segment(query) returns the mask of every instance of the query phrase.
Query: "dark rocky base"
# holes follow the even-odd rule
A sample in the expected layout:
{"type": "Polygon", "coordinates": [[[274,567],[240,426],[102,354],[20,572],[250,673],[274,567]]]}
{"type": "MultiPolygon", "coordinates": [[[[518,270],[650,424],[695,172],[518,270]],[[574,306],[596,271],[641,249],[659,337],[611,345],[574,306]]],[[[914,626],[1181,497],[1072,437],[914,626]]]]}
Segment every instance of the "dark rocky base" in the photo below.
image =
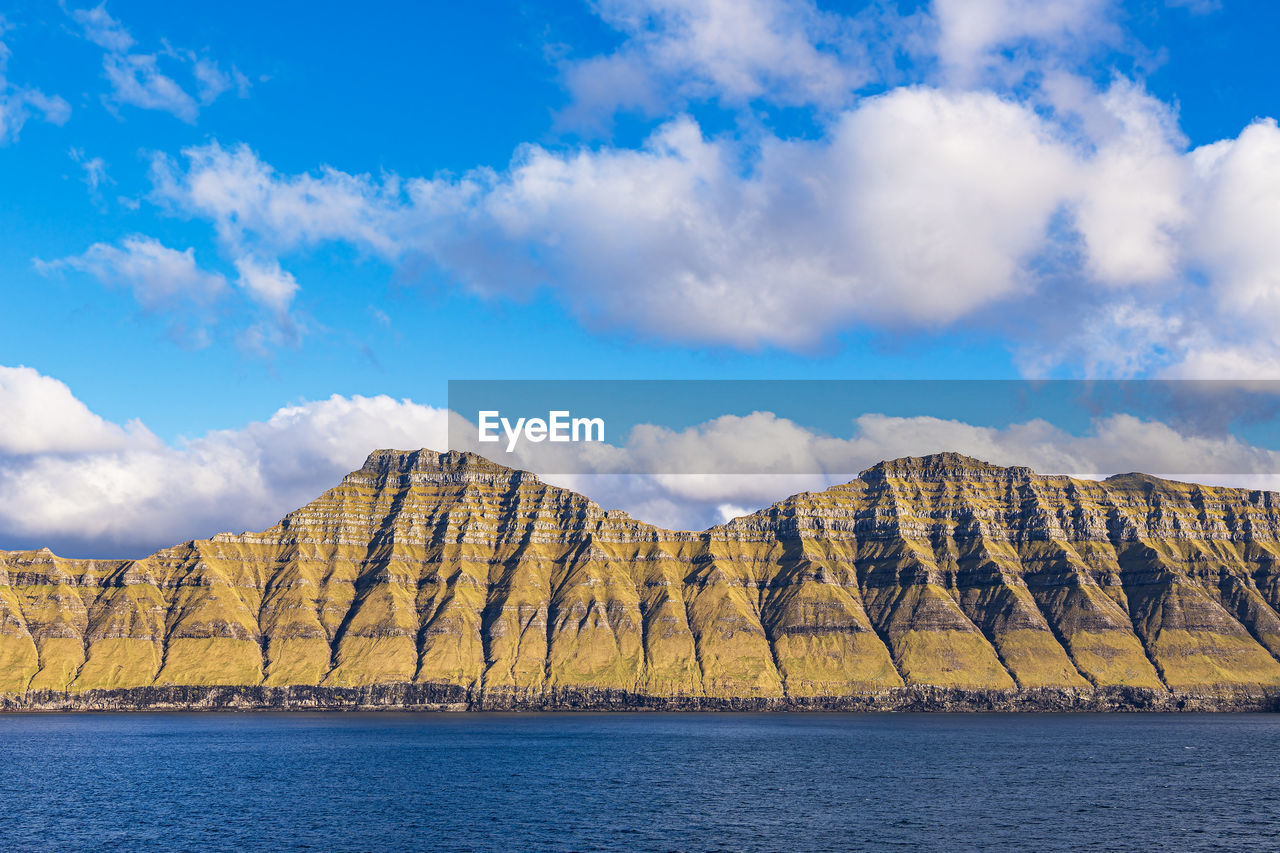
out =
{"type": "Polygon", "coordinates": [[[168,686],[74,692],[43,691],[0,695],[0,711],[167,711],[171,710],[300,711],[328,710],[463,711],[758,711],[959,712],[1280,712],[1280,691],[1260,691],[1176,693],[1141,688],[1043,689],[984,691],[919,686],[837,697],[740,698],[658,697],[611,689],[559,689],[543,692],[483,692],[453,685],[394,683],[355,688],[311,686],[272,687],[256,686],[168,686]]]}

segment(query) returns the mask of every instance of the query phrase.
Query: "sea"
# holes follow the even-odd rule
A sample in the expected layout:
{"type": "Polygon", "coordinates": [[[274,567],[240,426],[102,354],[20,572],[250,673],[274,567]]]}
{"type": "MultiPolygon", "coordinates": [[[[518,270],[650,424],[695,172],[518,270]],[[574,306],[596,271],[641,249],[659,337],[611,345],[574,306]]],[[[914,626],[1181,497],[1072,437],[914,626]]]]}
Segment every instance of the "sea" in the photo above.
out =
{"type": "Polygon", "coordinates": [[[0,850],[614,851],[1077,850],[1133,851],[1280,850],[1280,715],[697,713],[208,713],[0,714],[0,850]]]}

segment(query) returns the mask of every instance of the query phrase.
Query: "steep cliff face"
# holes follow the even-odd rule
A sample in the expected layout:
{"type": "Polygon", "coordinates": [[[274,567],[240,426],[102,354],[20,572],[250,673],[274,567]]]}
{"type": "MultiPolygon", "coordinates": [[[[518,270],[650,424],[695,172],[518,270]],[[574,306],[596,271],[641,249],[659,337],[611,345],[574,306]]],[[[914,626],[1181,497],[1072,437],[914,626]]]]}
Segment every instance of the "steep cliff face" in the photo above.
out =
{"type": "Polygon", "coordinates": [[[1049,690],[1065,696],[1131,688],[1149,696],[1266,696],[1280,691],[1280,495],[1175,483],[1136,474],[1086,482],[990,465],[952,453],[881,463],[848,484],[787,499],[763,511],[699,533],[665,531],[604,510],[584,497],[471,454],[377,451],[341,484],[265,532],[193,541],[135,561],[68,560],[43,551],[0,553],[0,693],[15,695],[227,685],[267,689],[303,685],[334,689],[417,683],[467,697],[490,697],[532,705],[557,694],[797,703],[935,688],[971,695],[1049,690]]]}

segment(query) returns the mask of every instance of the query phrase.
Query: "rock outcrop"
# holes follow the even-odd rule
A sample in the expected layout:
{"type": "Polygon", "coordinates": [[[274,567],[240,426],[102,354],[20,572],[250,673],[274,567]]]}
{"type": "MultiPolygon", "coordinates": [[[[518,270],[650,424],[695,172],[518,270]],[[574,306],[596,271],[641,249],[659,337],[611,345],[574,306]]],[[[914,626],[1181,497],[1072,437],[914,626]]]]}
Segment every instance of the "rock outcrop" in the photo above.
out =
{"type": "Polygon", "coordinates": [[[472,454],[377,451],[339,485],[263,533],[223,534],[170,548],[139,560],[72,560],[41,551],[0,552],[0,707],[247,707],[1044,708],[1279,708],[1280,693],[1280,494],[1182,484],[1133,473],[1095,482],[998,467],[952,453],[880,463],[847,484],[792,498],[701,533],[662,530],[472,454]]]}

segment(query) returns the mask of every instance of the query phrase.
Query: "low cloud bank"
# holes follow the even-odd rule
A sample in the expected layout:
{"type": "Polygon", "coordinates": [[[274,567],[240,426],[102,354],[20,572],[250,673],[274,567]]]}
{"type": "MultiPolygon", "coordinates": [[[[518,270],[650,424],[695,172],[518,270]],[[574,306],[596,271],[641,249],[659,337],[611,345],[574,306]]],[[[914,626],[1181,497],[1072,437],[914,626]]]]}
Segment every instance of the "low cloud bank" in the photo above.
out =
{"type": "MultiPolygon", "coordinates": [[[[116,424],[94,413],[63,383],[27,367],[0,367],[0,408],[9,414],[0,421],[0,549],[48,547],[68,556],[140,556],[167,545],[220,532],[262,529],[332,486],[376,448],[445,448],[448,411],[386,396],[340,396],[283,407],[264,420],[174,443],[164,442],[139,421],[116,424]]],[[[1027,465],[1040,472],[1100,476],[1136,470],[1177,475],[1194,458],[1197,469],[1222,472],[1196,477],[1199,482],[1280,489],[1280,455],[1232,438],[1185,434],[1165,424],[1118,414],[1096,421],[1085,435],[1071,435],[1042,420],[991,428],[931,417],[899,418],[868,413],[852,422],[849,439],[819,435],[767,412],[744,417],[725,416],[679,432],[649,425],[634,430],[622,446],[599,446],[589,473],[543,477],[549,482],[581,491],[606,507],[624,509],[640,519],[670,528],[698,529],[759,508],[796,492],[820,489],[846,480],[882,459],[952,450],[1004,465],[1027,465]],[[763,474],[624,474],[619,471],[709,469],[708,460],[740,458],[745,453],[761,458],[763,474]]]]}

